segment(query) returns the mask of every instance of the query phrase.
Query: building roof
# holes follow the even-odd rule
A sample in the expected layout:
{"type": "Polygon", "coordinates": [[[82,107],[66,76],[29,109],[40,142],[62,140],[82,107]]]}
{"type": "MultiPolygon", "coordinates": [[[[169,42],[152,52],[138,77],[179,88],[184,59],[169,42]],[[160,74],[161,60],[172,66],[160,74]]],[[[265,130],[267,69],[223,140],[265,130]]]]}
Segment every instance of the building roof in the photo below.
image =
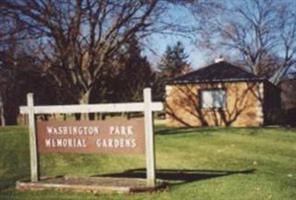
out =
{"type": "Polygon", "coordinates": [[[171,80],[171,81],[168,82],[172,84],[187,83],[199,83],[220,82],[244,81],[258,81],[265,80],[265,79],[257,76],[252,73],[246,71],[241,68],[224,61],[221,61],[210,65],[194,71],[178,77],[171,80]]]}

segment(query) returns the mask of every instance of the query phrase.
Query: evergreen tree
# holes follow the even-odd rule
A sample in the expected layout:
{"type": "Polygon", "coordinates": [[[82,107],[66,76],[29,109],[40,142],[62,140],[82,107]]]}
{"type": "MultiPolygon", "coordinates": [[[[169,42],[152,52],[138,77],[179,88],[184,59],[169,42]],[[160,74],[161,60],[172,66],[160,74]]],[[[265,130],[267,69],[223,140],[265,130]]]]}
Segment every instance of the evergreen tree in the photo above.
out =
{"type": "Polygon", "coordinates": [[[160,69],[161,73],[164,77],[173,78],[177,76],[181,75],[190,71],[190,66],[187,60],[188,56],[185,52],[185,50],[183,44],[179,41],[173,46],[168,46],[159,64],[158,68],[160,69]]]}
{"type": "Polygon", "coordinates": [[[154,82],[154,88],[153,86],[154,96],[155,100],[162,100],[163,102],[165,95],[165,87],[166,83],[168,80],[189,72],[191,69],[189,62],[187,61],[188,57],[189,56],[185,53],[185,49],[183,45],[179,40],[174,46],[168,46],[164,54],[161,59],[160,63],[158,64],[158,68],[160,71],[156,76],[156,78],[154,82]]]}

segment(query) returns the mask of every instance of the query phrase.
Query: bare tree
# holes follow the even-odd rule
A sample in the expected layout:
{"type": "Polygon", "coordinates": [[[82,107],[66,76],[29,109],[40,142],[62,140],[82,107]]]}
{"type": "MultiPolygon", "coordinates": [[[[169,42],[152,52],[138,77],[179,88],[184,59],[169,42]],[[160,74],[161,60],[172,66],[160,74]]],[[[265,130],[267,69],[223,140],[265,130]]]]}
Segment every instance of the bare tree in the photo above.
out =
{"type": "Polygon", "coordinates": [[[200,27],[198,34],[200,39],[199,45],[216,52],[226,51],[234,60],[238,60],[251,71],[257,75],[269,77],[273,75],[277,75],[274,79],[275,83],[285,71],[296,63],[296,19],[295,2],[289,2],[268,0],[264,1],[260,0],[243,0],[239,1],[206,1],[202,2],[197,6],[193,8],[193,12],[198,20],[200,27]],[[275,71],[281,72],[275,74],[275,71]]]}
{"type": "Polygon", "coordinates": [[[60,0],[52,1],[20,0],[16,1],[2,0],[0,3],[0,14],[6,18],[11,18],[16,23],[13,25],[9,24],[10,29],[10,33],[25,31],[30,33],[29,39],[34,42],[28,43],[28,47],[35,56],[43,64],[42,69],[44,73],[51,75],[60,86],[68,89],[75,103],[88,103],[89,99],[89,95],[94,85],[100,84],[100,78],[105,74],[110,72],[111,63],[114,56],[123,44],[132,37],[142,38],[156,32],[160,33],[168,31],[172,24],[163,23],[161,15],[166,12],[167,5],[172,2],[161,0],[127,0],[123,1],[113,0],[80,0],[66,1],[60,0]],[[15,24],[21,24],[17,28],[15,24]]]}

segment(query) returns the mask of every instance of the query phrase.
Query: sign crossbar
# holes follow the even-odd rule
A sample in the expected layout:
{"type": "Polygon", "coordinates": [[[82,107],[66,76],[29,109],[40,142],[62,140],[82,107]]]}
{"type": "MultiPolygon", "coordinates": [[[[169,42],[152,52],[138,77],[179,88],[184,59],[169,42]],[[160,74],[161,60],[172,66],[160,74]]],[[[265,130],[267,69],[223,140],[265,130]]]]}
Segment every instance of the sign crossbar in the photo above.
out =
{"type": "MultiPolygon", "coordinates": [[[[43,114],[64,113],[87,113],[106,112],[110,113],[127,112],[144,112],[146,108],[144,103],[140,102],[141,103],[127,103],[101,104],[97,104],[65,105],[60,105],[38,106],[34,106],[33,109],[34,114],[43,114]]],[[[163,110],[163,104],[160,102],[152,102],[148,105],[150,105],[149,109],[152,111],[159,111],[163,110]]],[[[30,107],[28,106],[21,106],[20,109],[20,113],[23,114],[27,114],[32,111],[30,107]]]]}

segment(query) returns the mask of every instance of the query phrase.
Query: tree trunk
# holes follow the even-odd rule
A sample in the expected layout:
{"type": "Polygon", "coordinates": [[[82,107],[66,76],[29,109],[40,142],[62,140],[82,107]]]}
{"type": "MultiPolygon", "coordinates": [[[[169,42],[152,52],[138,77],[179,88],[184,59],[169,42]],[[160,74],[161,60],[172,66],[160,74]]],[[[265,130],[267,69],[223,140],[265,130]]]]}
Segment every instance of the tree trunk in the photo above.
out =
{"type": "Polygon", "coordinates": [[[5,124],[5,119],[3,105],[1,105],[0,108],[0,114],[1,122],[1,126],[3,126],[4,128],[5,124]]]}
{"type": "Polygon", "coordinates": [[[2,126],[4,127],[5,126],[5,122],[4,109],[4,105],[2,100],[2,96],[0,96],[0,111],[1,125],[2,126]]]}
{"type": "MultiPolygon", "coordinates": [[[[90,98],[90,93],[91,91],[89,90],[80,96],[82,97],[79,99],[79,104],[89,104],[90,98]]],[[[84,113],[81,115],[81,119],[84,120],[88,120],[89,118],[89,113],[84,113]]]]}
{"type": "Polygon", "coordinates": [[[17,123],[17,118],[19,113],[18,108],[18,107],[14,105],[10,102],[5,105],[6,104],[3,104],[3,108],[5,112],[3,112],[4,117],[2,118],[5,119],[5,125],[16,125],[17,123]]]}

